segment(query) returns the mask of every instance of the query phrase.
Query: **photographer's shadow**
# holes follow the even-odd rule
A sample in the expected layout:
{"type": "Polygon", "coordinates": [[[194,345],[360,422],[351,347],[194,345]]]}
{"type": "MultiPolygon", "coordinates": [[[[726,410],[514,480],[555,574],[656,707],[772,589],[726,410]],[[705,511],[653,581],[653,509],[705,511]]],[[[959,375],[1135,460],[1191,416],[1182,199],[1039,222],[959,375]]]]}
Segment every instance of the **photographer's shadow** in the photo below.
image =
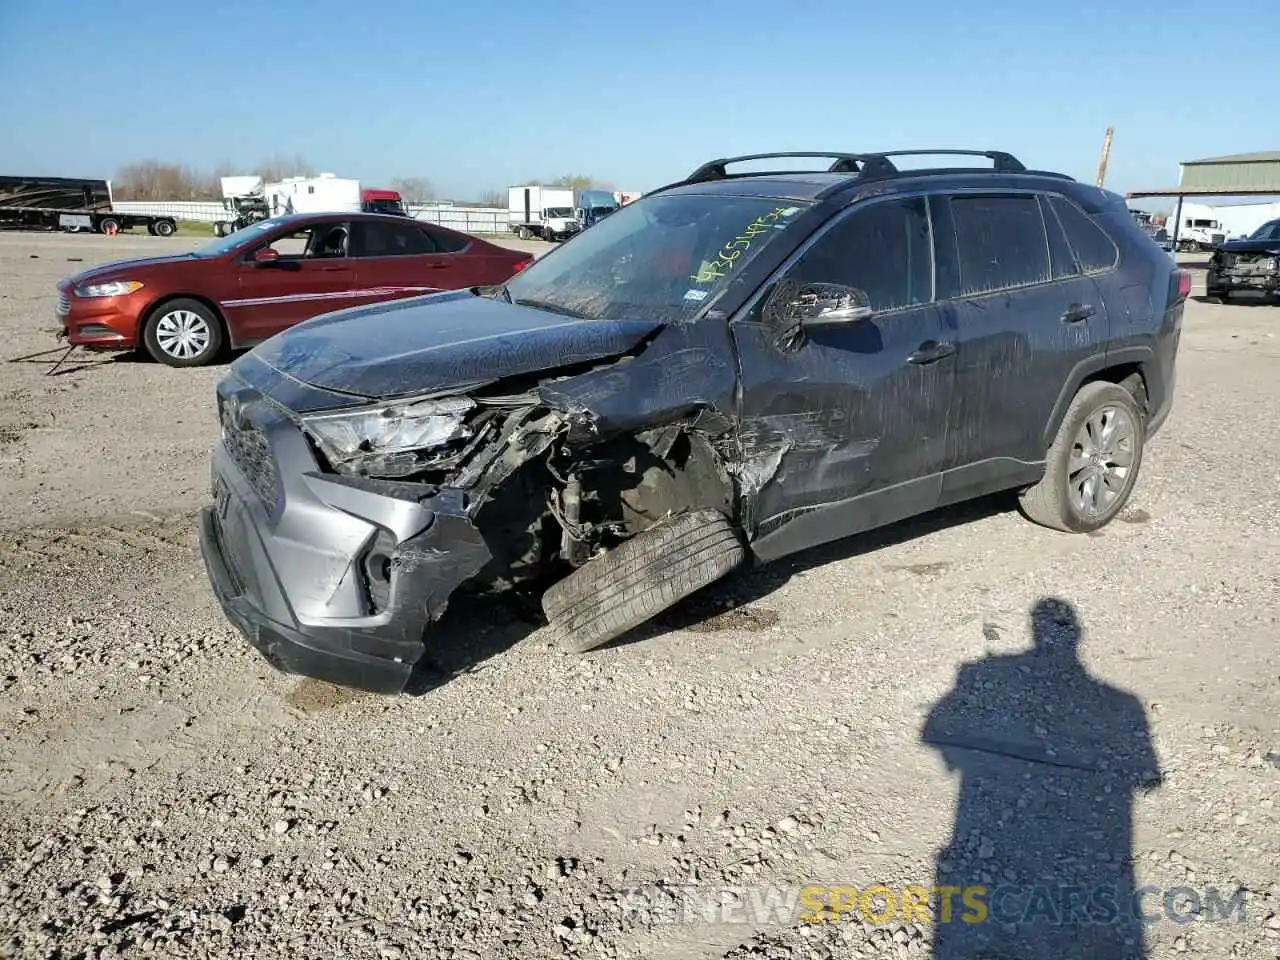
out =
{"type": "Polygon", "coordinates": [[[950,770],[960,770],[961,780],[952,842],[938,853],[935,886],[952,899],[950,912],[935,903],[934,956],[937,960],[1034,958],[1124,960],[1145,957],[1144,916],[1159,910],[1159,897],[1137,894],[1132,863],[1132,804],[1135,791],[1152,789],[1162,781],[1142,704],[1136,697],[1091,677],[1077,657],[1081,628],[1074,606],[1060,599],[1045,599],[1031,611],[1034,649],[1016,655],[992,655],[961,666],[953,689],[933,707],[922,732],[922,741],[940,751],[950,770]]]}

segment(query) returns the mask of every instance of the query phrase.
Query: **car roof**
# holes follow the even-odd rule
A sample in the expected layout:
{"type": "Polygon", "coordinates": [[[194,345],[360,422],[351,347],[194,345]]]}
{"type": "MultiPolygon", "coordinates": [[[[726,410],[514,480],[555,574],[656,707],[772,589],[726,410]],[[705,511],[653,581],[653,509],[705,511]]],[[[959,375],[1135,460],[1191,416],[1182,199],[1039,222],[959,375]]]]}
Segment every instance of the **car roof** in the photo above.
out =
{"type": "Polygon", "coordinates": [[[375,222],[402,223],[410,221],[418,224],[439,227],[440,225],[393,213],[338,211],[322,211],[318,212],[298,213],[280,215],[271,219],[283,225],[298,224],[327,220],[364,221],[375,222]]]}

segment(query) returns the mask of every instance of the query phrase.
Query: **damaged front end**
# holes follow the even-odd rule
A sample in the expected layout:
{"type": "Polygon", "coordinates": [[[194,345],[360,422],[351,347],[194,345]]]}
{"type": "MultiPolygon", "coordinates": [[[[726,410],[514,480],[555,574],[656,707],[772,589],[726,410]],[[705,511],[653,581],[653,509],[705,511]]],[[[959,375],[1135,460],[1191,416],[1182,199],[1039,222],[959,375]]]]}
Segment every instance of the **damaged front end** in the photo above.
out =
{"type": "MultiPolygon", "coordinates": [[[[691,505],[710,506],[732,516],[735,490],[719,445],[731,436],[728,420],[709,414],[702,402],[658,389],[637,394],[636,382],[655,383],[649,357],[639,358],[648,340],[625,355],[404,399],[335,410],[317,402],[308,414],[280,402],[270,368],[246,362],[217,389],[224,438],[214,454],[214,504],[202,518],[202,543],[211,581],[228,616],[277,669],[379,692],[399,692],[426,650],[424,628],[441,617],[455,593],[509,590],[532,593],[621,542],[691,505]],[[614,408],[639,415],[640,420],[620,423],[611,416],[614,408]]],[[[701,383],[705,387],[733,374],[725,363],[701,383]]],[[[682,359],[666,354],[654,364],[678,371],[682,359]]],[[[700,352],[684,350],[685,364],[696,364],[700,352]]]]}
{"type": "MultiPolygon", "coordinates": [[[[483,590],[539,586],[694,503],[733,512],[733,484],[717,441],[729,436],[729,422],[699,410],[681,411],[669,421],[662,414],[631,430],[609,421],[606,402],[594,410],[582,400],[596,391],[627,397],[634,354],[613,361],[503,381],[444,396],[420,398],[358,410],[299,417],[298,424],[311,442],[324,471],[354,485],[390,484],[400,491],[414,491],[420,504],[448,503],[483,545],[484,562],[457,565],[458,585],[483,590]]],[[[401,549],[390,551],[386,589],[395,597],[398,573],[410,562],[401,549]]],[[[444,597],[438,597],[422,611],[433,621],[444,612],[444,597]]]]}
{"type": "Polygon", "coordinates": [[[1250,291],[1262,295],[1280,295],[1280,246],[1275,249],[1259,251],[1235,251],[1228,249],[1215,250],[1208,267],[1207,288],[1210,296],[1220,296],[1226,293],[1241,291],[1250,291]]]}

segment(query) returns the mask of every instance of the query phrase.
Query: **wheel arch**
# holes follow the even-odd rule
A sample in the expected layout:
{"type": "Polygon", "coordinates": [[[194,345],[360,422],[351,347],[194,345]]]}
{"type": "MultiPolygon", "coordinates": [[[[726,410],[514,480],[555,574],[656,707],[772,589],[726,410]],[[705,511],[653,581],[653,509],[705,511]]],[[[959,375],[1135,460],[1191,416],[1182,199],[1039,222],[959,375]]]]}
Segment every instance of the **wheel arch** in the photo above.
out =
{"type": "Polygon", "coordinates": [[[1042,441],[1046,449],[1053,441],[1073,399],[1082,387],[1091,382],[1109,382],[1125,387],[1134,396],[1145,419],[1150,416],[1148,372],[1157,361],[1154,349],[1143,344],[1124,348],[1089,358],[1077,364],[1065,382],[1043,432],[1042,441]]]}

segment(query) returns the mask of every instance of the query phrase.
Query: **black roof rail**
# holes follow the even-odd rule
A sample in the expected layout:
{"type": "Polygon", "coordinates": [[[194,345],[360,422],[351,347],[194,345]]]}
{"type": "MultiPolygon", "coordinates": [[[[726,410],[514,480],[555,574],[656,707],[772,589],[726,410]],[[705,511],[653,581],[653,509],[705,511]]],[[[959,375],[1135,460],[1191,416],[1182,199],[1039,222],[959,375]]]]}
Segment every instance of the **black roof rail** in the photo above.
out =
{"type": "Polygon", "coordinates": [[[887,157],[920,156],[966,156],[985,157],[993,162],[993,172],[1009,174],[1026,173],[1026,167],[1015,157],[1006,151],[957,149],[922,149],[918,150],[881,151],[880,156],[887,157]]]}
{"type": "MultiPolygon", "coordinates": [[[[857,173],[861,176],[890,176],[898,171],[882,153],[812,152],[780,152],[746,155],[716,159],[703,164],[681,182],[696,183],[724,179],[734,176],[727,172],[726,165],[756,160],[783,158],[819,158],[835,160],[831,165],[822,170],[804,171],[779,171],[779,173],[814,172],[857,173]]],[[[752,171],[738,176],[753,176],[770,175],[759,171],[752,171]]]]}
{"type": "Polygon", "coordinates": [[[658,193],[678,186],[741,177],[753,177],[822,172],[853,174],[860,181],[887,179],[899,176],[914,176],[947,173],[964,174],[1030,174],[1068,180],[1075,179],[1065,174],[1028,169],[1014,156],[1006,151],[959,149],[919,149],[854,153],[837,151],[825,152],[785,152],[753,154],[715,159],[703,164],[685,178],[649,192],[658,193]],[[754,171],[732,174],[727,171],[728,165],[750,161],[777,158],[820,158],[834,161],[823,169],[778,171],[754,171]],[[984,157],[992,161],[992,167],[916,169],[899,169],[890,158],[917,156],[948,156],[984,157]]]}

